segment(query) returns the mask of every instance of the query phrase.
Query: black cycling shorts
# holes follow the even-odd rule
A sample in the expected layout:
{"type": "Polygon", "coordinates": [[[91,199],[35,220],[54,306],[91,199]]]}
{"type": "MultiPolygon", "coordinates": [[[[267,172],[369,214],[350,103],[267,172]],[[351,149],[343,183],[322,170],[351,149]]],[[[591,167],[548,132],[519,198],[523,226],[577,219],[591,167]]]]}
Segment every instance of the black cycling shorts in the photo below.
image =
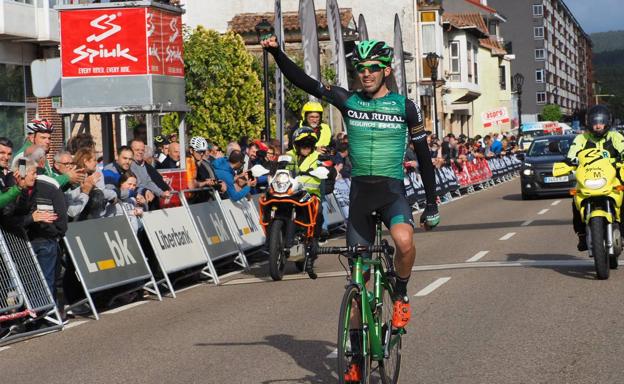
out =
{"type": "Polygon", "coordinates": [[[347,230],[347,242],[350,246],[357,245],[372,245],[375,239],[375,221],[371,214],[375,211],[380,214],[383,222],[387,228],[400,223],[409,224],[415,227],[411,208],[406,198],[403,180],[384,177],[376,177],[372,178],[364,177],[354,177],[352,181],[350,192],[349,215],[347,230]]]}

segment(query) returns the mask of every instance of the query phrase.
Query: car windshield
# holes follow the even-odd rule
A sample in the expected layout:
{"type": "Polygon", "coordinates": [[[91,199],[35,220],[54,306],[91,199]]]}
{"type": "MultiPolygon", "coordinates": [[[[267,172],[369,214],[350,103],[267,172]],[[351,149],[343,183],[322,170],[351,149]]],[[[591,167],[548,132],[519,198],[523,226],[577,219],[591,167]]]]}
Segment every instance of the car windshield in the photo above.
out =
{"type": "Polygon", "coordinates": [[[527,131],[522,133],[523,137],[528,138],[534,138],[538,136],[543,136],[545,135],[544,130],[530,130],[532,131],[527,131]]]}
{"type": "Polygon", "coordinates": [[[571,144],[572,139],[566,138],[548,138],[544,137],[544,138],[535,139],[532,143],[526,156],[532,157],[545,156],[566,155],[568,151],[571,144]]]}

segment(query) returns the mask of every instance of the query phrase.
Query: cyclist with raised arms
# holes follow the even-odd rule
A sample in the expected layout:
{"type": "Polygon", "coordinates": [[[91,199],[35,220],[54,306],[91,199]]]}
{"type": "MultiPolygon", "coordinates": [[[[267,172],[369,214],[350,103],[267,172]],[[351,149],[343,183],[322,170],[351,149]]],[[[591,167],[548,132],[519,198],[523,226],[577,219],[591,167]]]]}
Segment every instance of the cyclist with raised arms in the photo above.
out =
{"type": "Polygon", "coordinates": [[[386,87],[385,80],[391,73],[392,49],[382,41],[370,40],[360,42],[354,50],[352,59],[362,86],[362,91],[352,92],[339,87],[327,86],[305,74],[278,46],[276,36],[262,40],[262,46],[271,53],[282,72],[293,84],[312,95],[330,103],[340,110],[347,126],[349,137],[349,152],[353,167],[347,238],[348,245],[370,245],[375,239],[375,223],[371,215],[374,210],[380,214],[397,248],[396,267],[396,286],[397,296],[394,303],[393,326],[403,328],[410,319],[411,311],[408,301],[407,285],[415,259],[414,226],[411,209],[405,197],[403,162],[409,136],[414,145],[426,194],[427,204],[420,221],[427,230],[438,225],[439,217],[435,193],[435,176],[426,141],[426,134],[420,110],[412,101],[403,96],[393,93],[386,87]]]}

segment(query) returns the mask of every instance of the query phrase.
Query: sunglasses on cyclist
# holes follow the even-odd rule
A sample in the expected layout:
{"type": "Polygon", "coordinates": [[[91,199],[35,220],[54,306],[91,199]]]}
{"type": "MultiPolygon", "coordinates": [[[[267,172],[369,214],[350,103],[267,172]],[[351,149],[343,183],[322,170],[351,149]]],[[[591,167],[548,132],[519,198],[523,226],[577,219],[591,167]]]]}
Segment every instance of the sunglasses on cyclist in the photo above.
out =
{"type": "Polygon", "coordinates": [[[355,66],[356,70],[360,73],[362,73],[366,70],[367,70],[371,73],[376,73],[380,71],[385,68],[386,68],[386,66],[382,64],[372,63],[374,64],[362,64],[360,63],[355,66]]]}

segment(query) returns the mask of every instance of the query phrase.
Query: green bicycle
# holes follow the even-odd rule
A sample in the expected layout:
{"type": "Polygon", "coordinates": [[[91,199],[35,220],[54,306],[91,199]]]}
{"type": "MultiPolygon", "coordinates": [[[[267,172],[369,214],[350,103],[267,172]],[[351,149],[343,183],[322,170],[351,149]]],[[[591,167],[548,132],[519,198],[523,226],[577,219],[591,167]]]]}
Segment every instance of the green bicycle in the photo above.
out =
{"type": "Polygon", "coordinates": [[[405,332],[404,328],[397,329],[392,327],[394,280],[395,273],[393,260],[394,250],[382,236],[382,224],[380,216],[376,215],[376,236],[375,245],[369,246],[334,247],[320,247],[317,254],[335,254],[348,258],[351,270],[343,263],[348,275],[348,281],[340,309],[338,335],[338,367],[339,383],[368,383],[373,372],[378,371],[383,384],[396,384],[399,378],[401,358],[401,337],[405,332]],[[372,291],[368,290],[365,276],[367,266],[370,270],[372,291]],[[363,253],[371,253],[371,258],[363,258],[363,253]],[[353,373],[355,363],[359,369],[353,373]],[[377,367],[371,369],[374,362],[377,367]]]}

